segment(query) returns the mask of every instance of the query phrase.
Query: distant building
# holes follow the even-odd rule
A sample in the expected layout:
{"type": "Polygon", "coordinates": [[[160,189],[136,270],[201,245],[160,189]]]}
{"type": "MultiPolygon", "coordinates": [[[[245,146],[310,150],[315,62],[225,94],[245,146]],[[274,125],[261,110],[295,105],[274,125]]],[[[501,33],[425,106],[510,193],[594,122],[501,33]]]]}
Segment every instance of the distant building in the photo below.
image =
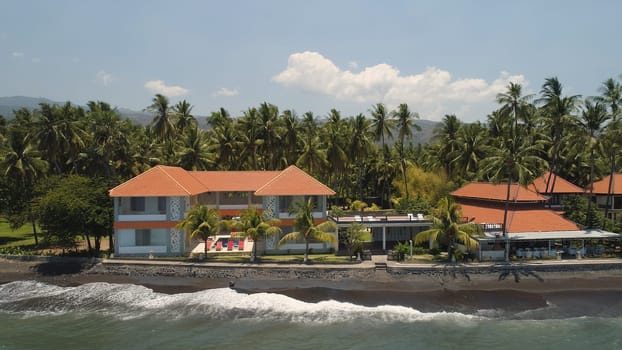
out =
{"type": "MultiPolygon", "coordinates": [[[[596,198],[596,202],[599,208],[604,211],[608,206],[607,214],[608,218],[617,222],[622,222],[622,174],[618,173],[615,173],[611,182],[611,191],[612,195],[608,202],[608,197],[611,175],[607,176],[600,181],[594,182],[593,193],[596,198]]],[[[589,184],[585,192],[589,193],[589,184]]]]}
{"type": "MultiPolygon", "coordinates": [[[[197,204],[205,205],[217,209],[223,217],[236,217],[249,207],[255,207],[267,215],[281,220],[283,235],[293,231],[294,216],[289,214],[290,206],[297,200],[312,200],[315,204],[314,217],[318,222],[327,221],[327,196],[335,195],[335,192],[297,167],[291,166],[282,171],[187,171],[179,167],[165,166],[156,166],[110,190],[109,194],[114,200],[115,254],[119,256],[162,255],[176,256],[188,254],[198,242],[192,242],[184,231],[175,227],[184,218],[186,212],[197,204]]],[[[277,243],[281,237],[272,236],[267,242],[262,242],[261,250],[269,252],[285,252],[304,248],[303,242],[289,242],[278,248],[277,243]]],[[[327,243],[311,243],[313,250],[330,250],[336,248],[327,243]]]]}
{"type": "Polygon", "coordinates": [[[546,172],[545,174],[535,179],[531,185],[528,188],[540,194],[548,197],[546,204],[552,208],[562,208],[562,202],[570,196],[575,195],[583,195],[586,191],[582,188],[575,185],[554,173],[546,172]]]}

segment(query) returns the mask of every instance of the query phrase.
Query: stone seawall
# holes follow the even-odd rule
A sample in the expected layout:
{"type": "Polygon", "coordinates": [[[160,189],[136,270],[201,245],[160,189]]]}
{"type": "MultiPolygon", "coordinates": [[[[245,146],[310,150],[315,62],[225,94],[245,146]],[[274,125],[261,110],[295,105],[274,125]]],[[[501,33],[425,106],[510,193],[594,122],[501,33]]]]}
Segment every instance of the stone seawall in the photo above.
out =
{"type": "Polygon", "coordinates": [[[141,277],[150,276],[155,277],[160,276],[187,277],[221,279],[254,279],[277,280],[318,279],[335,281],[347,279],[365,280],[373,278],[375,272],[374,268],[367,268],[333,267],[329,268],[318,266],[246,266],[242,265],[238,266],[233,265],[221,266],[202,264],[183,264],[111,263],[107,262],[96,265],[84,273],[91,274],[102,274],[141,277]]]}

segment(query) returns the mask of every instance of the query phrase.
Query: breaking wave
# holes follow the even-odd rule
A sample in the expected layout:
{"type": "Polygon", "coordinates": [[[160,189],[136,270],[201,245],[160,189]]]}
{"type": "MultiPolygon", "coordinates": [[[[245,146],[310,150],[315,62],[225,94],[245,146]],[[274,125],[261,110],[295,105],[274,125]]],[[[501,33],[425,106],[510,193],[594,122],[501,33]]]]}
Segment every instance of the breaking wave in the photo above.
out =
{"type": "Polygon", "coordinates": [[[307,323],[334,323],[358,321],[374,323],[406,323],[424,321],[448,321],[463,324],[468,321],[486,318],[480,315],[469,315],[456,312],[435,312],[425,313],[409,307],[389,305],[370,307],[332,300],[313,303],[303,302],[280,294],[266,293],[246,294],[229,288],[211,289],[193,293],[168,294],[158,293],[144,286],[128,284],[91,283],[73,287],[61,287],[34,281],[19,281],[0,285],[0,311],[28,316],[33,315],[47,315],[74,314],[80,317],[95,313],[126,319],[149,317],[161,317],[169,319],[192,318],[191,317],[229,320],[238,319],[268,320],[307,323]]]}

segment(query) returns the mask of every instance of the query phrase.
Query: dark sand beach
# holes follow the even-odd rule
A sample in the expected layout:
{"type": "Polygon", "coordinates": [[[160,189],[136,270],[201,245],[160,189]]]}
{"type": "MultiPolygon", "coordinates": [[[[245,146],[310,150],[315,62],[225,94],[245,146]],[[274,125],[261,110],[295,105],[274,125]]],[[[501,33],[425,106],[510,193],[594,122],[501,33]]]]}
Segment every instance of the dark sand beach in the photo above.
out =
{"type": "Polygon", "coordinates": [[[393,276],[384,271],[377,271],[378,278],[329,280],[325,279],[292,279],[248,278],[238,279],[132,275],[90,273],[94,265],[73,261],[25,261],[0,258],[0,284],[16,281],[33,280],[64,287],[69,287],[96,282],[141,285],[164,294],[190,293],[208,289],[227,288],[233,281],[235,290],[248,294],[265,292],[283,294],[302,301],[313,302],[332,300],[369,306],[386,305],[398,305],[411,307],[423,311],[448,310],[471,311],[485,309],[501,309],[512,312],[544,307],[552,300],[580,309],[592,300],[603,307],[590,307],[601,312],[606,312],[606,305],[622,298],[622,270],[562,272],[538,272],[537,277],[524,275],[519,280],[511,276],[503,278],[497,274],[477,274],[466,278],[462,276],[393,276]]]}

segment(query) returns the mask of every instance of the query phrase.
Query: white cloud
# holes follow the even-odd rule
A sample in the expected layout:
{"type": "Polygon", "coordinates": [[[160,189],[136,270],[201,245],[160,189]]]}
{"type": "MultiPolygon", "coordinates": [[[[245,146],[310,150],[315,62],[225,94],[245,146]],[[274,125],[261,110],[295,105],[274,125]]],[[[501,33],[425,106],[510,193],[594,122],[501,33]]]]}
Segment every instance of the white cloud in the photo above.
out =
{"type": "Polygon", "coordinates": [[[213,97],[220,96],[229,97],[239,95],[239,91],[236,89],[231,89],[224,87],[222,87],[217,91],[212,94],[213,97]]]}
{"type": "Polygon", "coordinates": [[[382,102],[393,108],[401,103],[408,103],[412,110],[420,113],[424,119],[440,120],[444,114],[475,109],[473,105],[492,103],[497,93],[504,91],[509,82],[514,82],[528,85],[523,75],[511,75],[506,72],[501,72],[499,77],[490,83],[481,78],[459,79],[452,78],[450,72],[434,67],[428,67],[421,73],[410,75],[401,75],[398,69],[385,63],[363,68],[360,72],[356,73],[341,69],[318,52],[307,52],[290,54],[287,68],[275,76],[273,80],[284,86],[333,97],[339,100],[370,104],[382,102]]]}
{"type": "Polygon", "coordinates": [[[187,94],[189,90],[180,86],[167,86],[163,80],[154,80],[148,81],[144,84],[144,87],[153,93],[158,93],[167,96],[172,97],[179,96],[187,94]]]}
{"type": "Polygon", "coordinates": [[[353,69],[357,69],[358,67],[358,62],[356,61],[352,61],[348,62],[348,64],[349,68],[353,69]]]}
{"type": "Polygon", "coordinates": [[[20,58],[24,56],[24,53],[22,52],[12,52],[11,54],[13,57],[20,58]]]}
{"type": "Polygon", "coordinates": [[[101,70],[96,73],[96,81],[101,83],[105,86],[108,86],[109,84],[113,79],[112,75],[109,73],[102,70],[101,70]]]}

